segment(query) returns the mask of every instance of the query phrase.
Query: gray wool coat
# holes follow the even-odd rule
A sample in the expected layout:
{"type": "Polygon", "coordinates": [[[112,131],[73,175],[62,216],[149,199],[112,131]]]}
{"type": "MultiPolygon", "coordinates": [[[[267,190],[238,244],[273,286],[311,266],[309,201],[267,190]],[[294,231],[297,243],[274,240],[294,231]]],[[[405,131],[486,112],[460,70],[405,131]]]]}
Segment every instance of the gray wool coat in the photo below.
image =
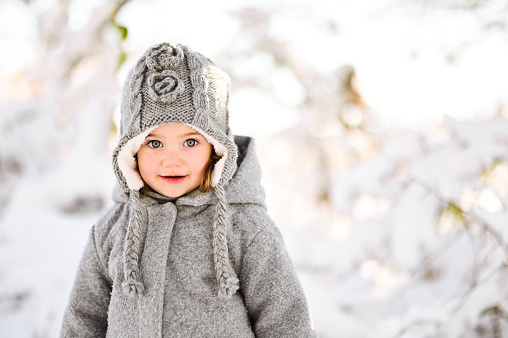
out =
{"type": "Polygon", "coordinates": [[[240,288],[230,300],[219,299],[212,249],[212,229],[215,201],[212,193],[202,193],[197,190],[175,200],[153,193],[141,200],[143,207],[142,248],[140,262],[140,274],[146,290],[140,295],[130,296],[122,293],[124,240],[131,209],[126,198],[118,189],[114,195],[115,205],[92,227],[89,239],[80,263],[68,306],[64,315],[60,337],[292,337],[315,337],[305,296],[283,242],[280,232],[267,214],[264,199],[264,192],[260,184],[260,170],[251,138],[235,137],[239,149],[238,170],[226,188],[228,203],[228,220],[227,239],[231,264],[240,281],[240,288]]]}

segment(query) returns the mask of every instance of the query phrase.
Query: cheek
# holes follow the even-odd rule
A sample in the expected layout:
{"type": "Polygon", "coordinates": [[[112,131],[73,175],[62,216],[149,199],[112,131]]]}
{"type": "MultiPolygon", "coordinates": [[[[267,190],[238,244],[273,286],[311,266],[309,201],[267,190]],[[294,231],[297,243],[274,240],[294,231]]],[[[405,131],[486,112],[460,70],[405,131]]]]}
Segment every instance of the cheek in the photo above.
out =
{"type": "Polygon", "coordinates": [[[153,167],[152,162],[149,157],[148,157],[142,152],[138,152],[138,169],[142,177],[147,175],[148,174],[152,171],[153,171],[153,167]]]}
{"type": "Polygon", "coordinates": [[[194,171],[198,173],[202,173],[206,167],[207,161],[195,161],[193,165],[193,167],[194,171]]]}
{"type": "Polygon", "coordinates": [[[203,173],[207,165],[211,155],[211,150],[210,152],[206,151],[202,151],[199,155],[193,162],[193,167],[196,172],[203,173]]]}

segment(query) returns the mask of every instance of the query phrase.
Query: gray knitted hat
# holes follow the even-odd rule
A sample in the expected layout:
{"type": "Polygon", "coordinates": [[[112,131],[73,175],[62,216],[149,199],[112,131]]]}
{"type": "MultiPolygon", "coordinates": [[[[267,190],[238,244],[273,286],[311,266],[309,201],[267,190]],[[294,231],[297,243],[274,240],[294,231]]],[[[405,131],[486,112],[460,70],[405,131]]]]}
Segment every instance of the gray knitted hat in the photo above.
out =
{"type": "Polygon", "coordinates": [[[216,200],[216,207],[213,225],[213,248],[216,276],[219,287],[219,298],[229,298],[237,291],[239,282],[229,262],[226,232],[226,220],[227,202],[225,196],[224,186],[235,173],[238,150],[229,128],[228,101],[230,81],[227,75],[213,64],[210,60],[180,44],[161,43],[148,49],[128,74],[122,93],[120,141],[113,154],[113,167],[121,187],[130,200],[133,209],[126,234],[124,253],[124,268],[125,280],[122,285],[124,292],[133,295],[144,291],[139,269],[141,222],[142,217],[139,191],[144,185],[138,170],[135,156],[146,136],[155,128],[166,123],[180,123],[188,125],[203,135],[213,146],[215,151],[221,158],[214,167],[212,175],[212,184],[216,200]]]}

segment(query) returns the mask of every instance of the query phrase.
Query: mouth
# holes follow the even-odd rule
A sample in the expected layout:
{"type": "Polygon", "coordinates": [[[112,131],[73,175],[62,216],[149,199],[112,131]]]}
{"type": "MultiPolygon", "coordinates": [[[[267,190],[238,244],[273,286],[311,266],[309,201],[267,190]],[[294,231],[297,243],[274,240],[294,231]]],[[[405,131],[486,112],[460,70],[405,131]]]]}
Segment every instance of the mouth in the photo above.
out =
{"type": "Polygon", "coordinates": [[[178,176],[174,175],[176,176],[160,176],[166,183],[175,184],[177,184],[183,181],[187,176],[178,176]]]}

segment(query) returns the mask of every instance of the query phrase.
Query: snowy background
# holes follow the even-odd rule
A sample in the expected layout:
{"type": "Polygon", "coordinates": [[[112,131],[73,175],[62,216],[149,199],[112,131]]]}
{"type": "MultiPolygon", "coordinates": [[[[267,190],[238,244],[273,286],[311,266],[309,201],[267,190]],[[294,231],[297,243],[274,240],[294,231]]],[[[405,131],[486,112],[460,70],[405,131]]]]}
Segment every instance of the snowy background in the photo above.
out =
{"type": "Polygon", "coordinates": [[[147,47],[163,41],[187,43],[229,72],[233,80],[231,125],[235,133],[256,136],[270,214],[281,228],[309,300],[316,328],[321,338],[344,337],[408,338],[413,337],[508,337],[508,17],[508,6],[505,0],[292,0],[283,1],[45,0],[0,0],[0,259],[0,338],[57,337],[61,320],[88,230],[109,204],[113,181],[110,159],[119,117],[119,90],[129,68],[147,47]]]}

